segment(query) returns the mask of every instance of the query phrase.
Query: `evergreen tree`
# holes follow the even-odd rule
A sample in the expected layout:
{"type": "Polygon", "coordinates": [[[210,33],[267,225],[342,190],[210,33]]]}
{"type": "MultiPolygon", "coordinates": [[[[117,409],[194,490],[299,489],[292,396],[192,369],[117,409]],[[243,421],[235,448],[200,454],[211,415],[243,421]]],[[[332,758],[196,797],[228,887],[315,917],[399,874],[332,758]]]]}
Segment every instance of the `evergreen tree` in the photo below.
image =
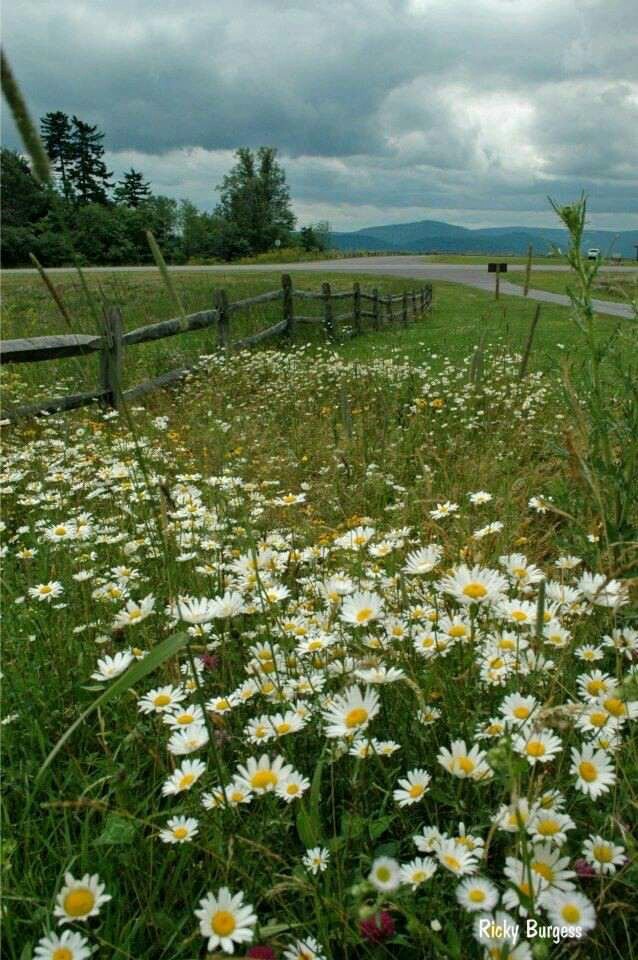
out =
{"type": "Polygon", "coordinates": [[[73,116],[72,121],[73,126],[71,142],[72,146],[72,164],[70,179],[76,200],[80,205],[91,203],[108,204],[107,192],[111,185],[110,179],[112,175],[107,169],[103,159],[104,151],[103,143],[104,135],[95,125],[91,125],[73,116]]]}
{"type": "Polygon", "coordinates": [[[277,239],[285,242],[293,228],[295,219],[290,207],[290,197],[284,170],[278,163],[276,148],[261,147],[254,153],[248,148],[239,148],[235,154],[237,162],[218,188],[220,192],[220,202],[216,213],[228,222],[245,241],[252,252],[262,252],[271,249],[277,239]]]}
{"type": "Polygon", "coordinates": [[[117,184],[114,190],[114,198],[117,203],[132,208],[137,208],[143,203],[149,200],[151,196],[151,191],[150,184],[144,180],[143,174],[131,168],[117,184]]]}
{"type": "Polygon", "coordinates": [[[67,200],[71,199],[72,191],[70,176],[73,160],[72,127],[68,116],[61,111],[48,112],[40,121],[42,139],[63,195],[67,200]]]}

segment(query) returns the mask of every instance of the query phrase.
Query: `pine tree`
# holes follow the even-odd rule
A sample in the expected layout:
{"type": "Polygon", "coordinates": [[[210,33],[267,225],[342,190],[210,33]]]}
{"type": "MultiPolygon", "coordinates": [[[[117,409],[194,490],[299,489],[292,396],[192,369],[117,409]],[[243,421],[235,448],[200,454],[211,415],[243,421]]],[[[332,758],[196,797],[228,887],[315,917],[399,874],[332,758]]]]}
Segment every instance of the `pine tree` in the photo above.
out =
{"type": "Polygon", "coordinates": [[[72,145],[72,166],[69,178],[77,201],[81,205],[92,203],[108,204],[108,192],[111,186],[110,180],[112,173],[108,171],[103,159],[104,151],[103,142],[104,134],[98,130],[97,126],[86,123],[73,116],[72,145]]]}
{"type": "Polygon", "coordinates": [[[72,188],[70,180],[70,175],[73,159],[72,129],[69,117],[61,111],[48,112],[40,121],[42,139],[64,197],[68,200],[72,198],[72,188]]]}
{"type": "Polygon", "coordinates": [[[151,191],[150,184],[144,180],[143,174],[131,168],[116,185],[114,192],[114,198],[117,203],[130,208],[136,208],[151,198],[151,191]]]}
{"type": "Polygon", "coordinates": [[[261,252],[271,249],[277,239],[285,241],[294,225],[295,218],[290,208],[290,197],[284,172],[278,162],[276,148],[260,147],[255,154],[248,148],[239,148],[235,154],[237,162],[218,188],[220,192],[220,202],[217,209],[217,214],[232,225],[249,246],[251,252],[261,252]]]}

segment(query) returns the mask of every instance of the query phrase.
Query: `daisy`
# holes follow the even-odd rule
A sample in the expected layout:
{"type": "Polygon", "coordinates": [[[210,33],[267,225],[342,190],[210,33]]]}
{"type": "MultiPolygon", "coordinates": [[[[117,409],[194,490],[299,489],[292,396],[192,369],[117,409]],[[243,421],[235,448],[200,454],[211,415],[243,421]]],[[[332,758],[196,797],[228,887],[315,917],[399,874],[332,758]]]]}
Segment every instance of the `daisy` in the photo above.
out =
{"type": "Polygon", "coordinates": [[[284,714],[277,714],[269,718],[269,723],[275,737],[280,737],[297,732],[305,727],[306,721],[295,711],[288,711],[284,714]]]}
{"type": "Polygon", "coordinates": [[[326,870],[330,857],[328,849],[323,847],[314,847],[307,850],[302,859],[303,865],[314,875],[326,870]]]}
{"type": "Polygon", "coordinates": [[[422,833],[412,838],[418,850],[427,853],[432,853],[437,851],[446,835],[441,834],[437,827],[424,827],[422,833]]]}
{"type": "Polygon", "coordinates": [[[368,726],[369,722],[376,716],[379,710],[379,697],[374,689],[367,688],[363,691],[356,685],[348,688],[343,694],[336,696],[322,714],[326,724],[325,733],[328,738],[349,738],[357,735],[368,726]]]}
{"type": "Polygon", "coordinates": [[[113,656],[107,656],[97,661],[97,670],[91,674],[91,678],[100,682],[104,682],[114,679],[123,673],[135,659],[131,650],[126,650],[117,653],[113,656]]]}
{"type": "Polygon", "coordinates": [[[615,874],[617,867],[623,866],[627,859],[625,855],[625,848],[605,839],[598,835],[590,835],[583,845],[583,854],[588,863],[595,869],[598,874],[609,875],[615,874]]]}
{"type": "Polygon", "coordinates": [[[216,617],[214,602],[208,598],[180,597],[177,602],[173,604],[168,608],[168,612],[172,619],[185,621],[190,624],[200,624],[209,622],[216,617]]]}
{"type": "Polygon", "coordinates": [[[478,862],[476,857],[464,844],[458,843],[455,839],[447,838],[442,840],[437,849],[436,854],[440,864],[454,874],[458,876],[470,875],[476,872],[478,868],[478,862]]]}
{"type": "Polygon", "coordinates": [[[71,873],[67,872],[64,878],[65,882],[56,899],[56,905],[54,911],[54,916],[59,917],[59,924],[82,922],[91,917],[98,915],[103,904],[111,900],[111,896],[104,893],[105,885],[100,883],[98,874],[91,875],[87,874],[77,881],[71,873]]]}
{"type": "Polygon", "coordinates": [[[601,696],[612,690],[616,687],[616,680],[610,675],[605,673],[600,670],[593,670],[588,673],[581,674],[577,679],[577,686],[581,697],[596,700],[601,696]]]}
{"type": "Polygon", "coordinates": [[[141,622],[154,612],[155,599],[150,593],[138,603],[128,599],[125,608],[116,614],[113,624],[113,629],[121,629],[131,625],[135,625],[141,622]]]}
{"type": "Polygon", "coordinates": [[[568,868],[570,857],[561,857],[561,851],[553,847],[551,843],[536,844],[532,851],[529,865],[532,872],[539,875],[545,882],[548,888],[553,888],[564,891],[574,889],[571,879],[576,876],[575,872],[568,868]]]}
{"type": "Polygon", "coordinates": [[[427,792],[431,777],[425,769],[418,768],[407,772],[406,778],[399,780],[399,789],[393,790],[393,799],[402,807],[413,805],[421,800],[427,792]]]}
{"type": "Polygon", "coordinates": [[[459,511],[459,505],[448,500],[443,503],[437,503],[435,508],[429,511],[429,515],[434,519],[443,519],[459,511]]]}
{"type": "Polygon", "coordinates": [[[468,497],[470,501],[473,505],[482,505],[491,501],[493,498],[491,494],[485,491],[478,491],[476,492],[468,493],[468,497]]]}
{"type": "Polygon", "coordinates": [[[186,697],[186,692],[180,687],[168,685],[166,686],[152,689],[141,698],[138,703],[138,709],[143,713],[166,713],[179,705],[186,697]]]}
{"type": "Polygon", "coordinates": [[[564,932],[566,936],[580,937],[586,932],[593,929],[596,925],[596,917],[595,910],[591,902],[582,894],[577,891],[564,891],[550,890],[541,896],[539,903],[546,911],[551,924],[573,932],[564,932]]]}
{"type": "Polygon", "coordinates": [[[288,803],[301,798],[306,790],[310,787],[310,781],[300,774],[293,771],[292,773],[278,783],[275,789],[275,794],[288,803]]]}
{"type": "Polygon", "coordinates": [[[503,701],[499,709],[500,714],[504,717],[508,726],[522,726],[528,722],[539,705],[538,701],[532,696],[524,697],[519,693],[510,693],[503,701]]]}
{"type": "Polygon", "coordinates": [[[438,866],[435,860],[430,857],[424,858],[418,857],[401,866],[400,871],[400,881],[402,885],[410,886],[414,890],[433,876],[436,871],[438,866]]]}
{"type": "Polygon", "coordinates": [[[568,815],[553,810],[547,811],[539,810],[532,815],[526,825],[527,831],[534,841],[541,842],[546,841],[560,846],[567,840],[567,831],[575,827],[575,823],[568,815]]]}
{"type": "Polygon", "coordinates": [[[226,953],[234,953],[236,944],[251,942],[253,938],[254,927],[258,920],[251,904],[244,904],[244,895],[242,891],[232,896],[228,888],[222,887],[216,895],[210,892],[200,901],[200,907],[194,914],[200,921],[200,930],[203,937],[208,940],[207,947],[210,952],[220,947],[226,953]]]}
{"type": "Polygon", "coordinates": [[[364,590],[347,597],[343,602],[340,614],[341,621],[358,627],[365,626],[379,618],[383,609],[382,601],[378,595],[364,590]]]}
{"type": "Polygon", "coordinates": [[[57,581],[49,581],[51,582],[39,584],[29,589],[29,594],[35,599],[41,602],[45,601],[48,602],[59,597],[63,592],[63,588],[61,583],[57,581]]]}
{"type": "Polygon", "coordinates": [[[210,601],[210,612],[212,617],[216,619],[228,619],[238,616],[244,612],[246,606],[242,594],[237,591],[228,591],[222,596],[214,599],[210,601]]]}
{"type": "Polygon", "coordinates": [[[201,706],[192,704],[185,707],[181,707],[174,711],[170,712],[165,712],[163,716],[163,722],[173,728],[178,730],[195,724],[203,725],[205,721],[204,713],[201,706]]]}
{"type": "Polygon", "coordinates": [[[532,872],[524,862],[514,857],[507,857],[504,874],[511,886],[506,889],[503,895],[503,906],[511,910],[517,910],[520,915],[524,917],[528,915],[528,906],[530,901],[536,902],[541,891],[545,889],[546,883],[542,875],[537,872],[532,872]]]}
{"type": "Polygon", "coordinates": [[[334,541],[334,546],[345,549],[356,550],[360,550],[365,547],[376,531],[373,527],[365,526],[367,527],[360,526],[349,531],[344,535],[334,541]]]}
{"type": "Polygon", "coordinates": [[[161,830],[159,834],[160,839],[165,843],[174,844],[190,842],[198,832],[198,819],[181,816],[177,816],[167,820],[167,828],[161,830]]]}
{"type": "Polygon", "coordinates": [[[513,741],[513,749],[527,760],[532,767],[539,763],[548,763],[562,750],[562,743],[559,737],[547,731],[542,731],[538,733],[523,734],[516,736],[513,741]]]}
{"type": "Polygon", "coordinates": [[[401,882],[400,871],[400,866],[396,860],[388,857],[378,857],[373,861],[370,873],[368,877],[369,882],[379,891],[384,892],[389,892],[398,888],[401,882]]]}
{"type": "Polygon", "coordinates": [[[199,760],[185,760],[171,775],[164,783],[162,787],[162,793],[164,796],[175,795],[184,791],[190,790],[195,783],[199,780],[206,770],[206,764],[199,760]]]}
{"type": "Polygon", "coordinates": [[[245,766],[238,766],[237,779],[250,790],[259,795],[274,791],[281,782],[287,780],[293,773],[292,765],[286,765],[283,757],[277,756],[271,761],[269,754],[263,754],[258,761],[253,757],[248,759],[245,766]]]}
{"type": "Polygon", "coordinates": [[[505,570],[517,586],[525,587],[538,582],[544,579],[544,574],[539,568],[532,564],[528,563],[527,558],[522,553],[499,556],[499,563],[505,570]]]}
{"type": "Polygon", "coordinates": [[[406,559],[405,565],[403,569],[406,574],[413,576],[423,575],[428,573],[436,567],[439,563],[443,554],[442,548],[437,544],[432,544],[416,551],[409,553],[406,559]]]}
{"type": "Polygon", "coordinates": [[[443,592],[448,594],[464,605],[493,603],[499,600],[506,594],[508,587],[508,582],[501,574],[496,571],[476,565],[471,568],[461,564],[452,574],[443,578],[438,585],[443,592]]]}
{"type": "Polygon", "coordinates": [[[591,644],[585,644],[575,649],[574,654],[578,659],[588,662],[595,662],[604,659],[604,652],[601,648],[591,644]]]}
{"type": "Polygon", "coordinates": [[[175,730],[169,740],[167,748],[170,753],[175,756],[187,755],[204,747],[209,741],[209,735],[205,725],[195,723],[184,729],[175,730]]]}
{"type": "Polygon", "coordinates": [[[92,952],[87,939],[79,933],[66,929],[60,935],[52,933],[41,938],[35,948],[34,960],[89,960],[92,952]]]}
{"type": "Polygon", "coordinates": [[[437,757],[438,762],[451,774],[462,779],[469,778],[475,780],[485,780],[491,778],[493,774],[486,760],[486,754],[475,745],[468,751],[464,740],[456,740],[451,745],[451,750],[442,747],[437,757]]]}
{"type": "Polygon", "coordinates": [[[588,600],[596,605],[616,609],[628,602],[628,590],[625,584],[613,579],[609,580],[603,575],[584,572],[577,583],[577,587],[588,600]]]}
{"type": "Polygon", "coordinates": [[[571,748],[572,765],[569,772],[577,776],[575,787],[595,800],[602,794],[608,791],[611,786],[616,782],[616,777],[610,757],[602,750],[596,749],[590,744],[583,744],[582,749],[571,748]]]}
{"type": "Polygon", "coordinates": [[[498,902],[499,896],[497,889],[488,880],[477,876],[463,881],[457,887],[455,893],[456,899],[460,906],[469,912],[486,911],[491,911],[498,902]]]}
{"type": "Polygon", "coordinates": [[[325,956],[322,952],[322,947],[315,938],[308,936],[303,940],[297,940],[290,944],[285,950],[283,956],[283,960],[325,960],[325,956]]]}

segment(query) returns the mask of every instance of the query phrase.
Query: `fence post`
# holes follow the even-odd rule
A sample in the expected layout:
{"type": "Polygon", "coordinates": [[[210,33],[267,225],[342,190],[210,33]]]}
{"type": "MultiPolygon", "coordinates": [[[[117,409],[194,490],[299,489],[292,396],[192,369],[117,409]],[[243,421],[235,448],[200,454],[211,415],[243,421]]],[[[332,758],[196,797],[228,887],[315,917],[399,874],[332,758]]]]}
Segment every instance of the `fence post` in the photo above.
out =
{"type": "Polygon", "coordinates": [[[372,301],[373,323],[373,327],[375,330],[379,330],[381,325],[380,320],[380,311],[379,296],[378,289],[374,288],[372,292],[373,302],[372,301]]]}
{"type": "Polygon", "coordinates": [[[105,344],[100,353],[100,374],[101,388],[105,394],[102,403],[117,410],[121,400],[122,347],[122,317],[119,307],[110,307],[104,311],[104,336],[105,344]]]}
{"type": "Polygon", "coordinates": [[[418,312],[416,291],[412,289],[411,294],[412,310],[412,314],[413,320],[417,321],[416,320],[418,312]]]}
{"type": "Polygon", "coordinates": [[[281,279],[283,294],[283,309],[282,307],[283,318],[286,322],[285,333],[291,340],[295,332],[294,309],[292,282],[291,278],[289,274],[282,274],[281,279]]]}
{"type": "Polygon", "coordinates": [[[499,264],[497,264],[497,268],[495,274],[495,300],[499,301],[500,295],[500,275],[499,264]]]}
{"type": "Polygon", "coordinates": [[[218,346],[223,349],[227,349],[230,341],[229,332],[229,322],[228,299],[226,291],[223,288],[215,291],[214,303],[218,314],[218,346]]]}
{"type": "Polygon", "coordinates": [[[335,335],[332,307],[330,282],[322,282],[322,292],[324,307],[324,327],[327,338],[333,339],[335,335]]]}
{"type": "Polygon", "coordinates": [[[408,326],[408,294],[404,290],[402,298],[402,323],[404,326],[408,326]]]}
{"type": "Polygon", "coordinates": [[[361,303],[360,283],[354,281],[353,286],[353,319],[355,334],[360,334],[362,330],[361,303]]]}
{"type": "Polygon", "coordinates": [[[526,265],[524,287],[524,296],[527,298],[529,289],[531,272],[532,267],[533,247],[531,243],[528,247],[527,261],[526,265]]]}
{"type": "Polygon", "coordinates": [[[393,322],[394,318],[392,307],[392,295],[389,293],[386,302],[386,313],[387,319],[390,324],[393,322]]]}

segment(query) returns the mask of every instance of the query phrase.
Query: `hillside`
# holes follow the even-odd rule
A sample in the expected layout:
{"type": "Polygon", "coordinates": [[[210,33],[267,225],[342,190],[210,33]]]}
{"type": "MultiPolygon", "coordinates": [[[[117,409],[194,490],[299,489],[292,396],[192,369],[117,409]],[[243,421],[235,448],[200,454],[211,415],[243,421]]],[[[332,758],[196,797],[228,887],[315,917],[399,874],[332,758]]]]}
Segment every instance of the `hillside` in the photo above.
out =
{"type": "MultiPolygon", "coordinates": [[[[437,252],[462,253],[525,254],[530,243],[537,254],[549,253],[555,247],[565,248],[567,244],[567,233],[560,229],[517,226],[471,229],[439,221],[425,220],[409,223],[374,226],[351,232],[333,232],[332,244],[335,249],[346,251],[373,251],[431,253],[437,252]]],[[[595,246],[600,248],[603,254],[620,253],[624,257],[634,258],[636,252],[635,247],[638,242],[638,231],[619,232],[600,230],[589,230],[584,235],[584,247],[595,246]]]]}

